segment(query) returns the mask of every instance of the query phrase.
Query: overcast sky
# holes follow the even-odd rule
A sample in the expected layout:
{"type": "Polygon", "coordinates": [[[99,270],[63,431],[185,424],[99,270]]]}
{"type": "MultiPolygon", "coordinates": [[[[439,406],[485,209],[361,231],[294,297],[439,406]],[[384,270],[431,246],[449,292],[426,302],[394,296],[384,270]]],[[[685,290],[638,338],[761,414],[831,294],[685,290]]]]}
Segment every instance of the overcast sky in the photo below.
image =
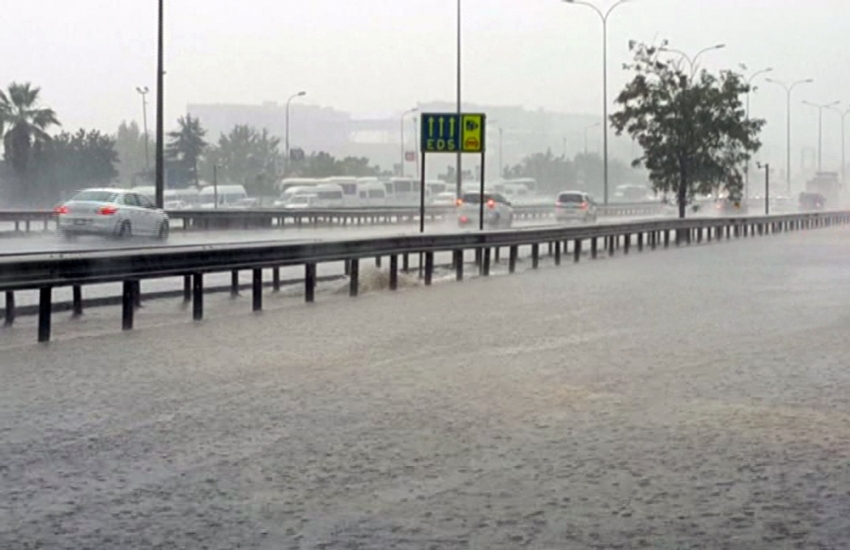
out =
{"type": "MultiPolygon", "coordinates": [[[[306,101],[363,115],[397,112],[421,101],[452,100],[455,93],[455,0],[166,0],[166,99],[169,124],[191,103],[281,101],[299,89],[308,90],[306,101]]],[[[731,68],[745,62],[752,71],[773,65],[775,78],[790,80],[811,77],[817,82],[797,89],[793,104],[796,150],[809,143],[816,146],[817,110],[800,105],[802,99],[820,102],[841,100],[844,108],[850,105],[850,2],[843,0],[634,0],[615,9],[609,23],[610,94],[612,99],[628,77],[620,67],[628,58],[627,41],[669,39],[672,46],[692,53],[711,44],[726,43],[726,50],[708,53],[701,59],[708,69],[731,68]]],[[[0,50],[4,52],[0,82],[30,81],[42,87],[44,102],[56,109],[66,128],[91,127],[112,131],[122,119],[141,119],[141,107],[135,86],[156,86],[156,0],[29,0],[4,6],[0,50]]],[[[570,6],[560,0],[463,0],[464,98],[475,103],[515,105],[569,112],[596,113],[601,110],[601,26],[598,16],[585,6],[570,6]]],[[[764,84],[752,98],[752,115],[769,119],[766,154],[775,162],[784,161],[785,93],[776,85],[764,84]]],[[[838,158],[839,116],[824,116],[825,158],[838,158]]],[[[614,2],[599,0],[596,4],[605,9],[614,2]]]]}

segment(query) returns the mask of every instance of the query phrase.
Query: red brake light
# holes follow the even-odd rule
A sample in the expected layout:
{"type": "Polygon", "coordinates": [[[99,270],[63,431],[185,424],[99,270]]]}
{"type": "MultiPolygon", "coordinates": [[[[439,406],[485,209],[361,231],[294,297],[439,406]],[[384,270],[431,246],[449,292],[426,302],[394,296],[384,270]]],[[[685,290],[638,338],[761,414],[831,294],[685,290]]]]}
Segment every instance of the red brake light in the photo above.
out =
{"type": "Polygon", "coordinates": [[[459,198],[456,201],[456,205],[458,206],[462,206],[464,203],[463,199],[459,198]]]}
{"type": "Polygon", "coordinates": [[[489,208],[494,209],[496,205],[496,203],[493,199],[489,199],[491,200],[488,200],[487,204],[489,208]]]}
{"type": "Polygon", "coordinates": [[[555,206],[559,208],[563,206],[563,205],[564,204],[559,201],[558,200],[555,204],[555,206]]]}
{"type": "Polygon", "coordinates": [[[470,219],[466,216],[461,216],[459,220],[462,223],[467,223],[469,220],[470,219]]]}
{"type": "Polygon", "coordinates": [[[585,210],[588,209],[589,206],[587,202],[582,202],[581,205],[581,209],[585,210]]]}
{"type": "Polygon", "coordinates": [[[97,213],[101,215],[114,215],[118,210],[119,209],[115,206],[103,206],[97,209],[97,213]]]}
{"type": "Polygon", "coordinates": [[[54,213],[60,215],[68,214],[69,210],[67,206],[63,205],[54,208],[54,213]]]}

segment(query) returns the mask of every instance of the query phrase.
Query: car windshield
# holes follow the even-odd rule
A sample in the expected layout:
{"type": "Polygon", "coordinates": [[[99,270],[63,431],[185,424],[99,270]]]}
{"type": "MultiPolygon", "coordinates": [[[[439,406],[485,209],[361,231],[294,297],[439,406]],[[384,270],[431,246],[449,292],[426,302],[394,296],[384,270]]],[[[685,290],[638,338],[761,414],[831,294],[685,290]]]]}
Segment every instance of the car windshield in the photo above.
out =
{"type": "Polygon", "coordinates": [[[76,201],[112,203],[116,201],[118,195],[114,192],[101,190],[88,190],[75,194],[71,200],[76,201]]]}

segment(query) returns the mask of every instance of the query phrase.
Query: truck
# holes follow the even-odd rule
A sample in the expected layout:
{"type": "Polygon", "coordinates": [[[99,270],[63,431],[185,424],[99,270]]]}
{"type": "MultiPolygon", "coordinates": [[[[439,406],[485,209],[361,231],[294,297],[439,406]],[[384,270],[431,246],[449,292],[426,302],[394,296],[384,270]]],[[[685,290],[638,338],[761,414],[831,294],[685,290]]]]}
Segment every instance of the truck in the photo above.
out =
{"type": "MultiPolygon", "coordinates": [[[[822,198],[820,207],[827,209],[836,209],[840,207],[841,191],[841,187],[837,172],[818,172],[814,177],[806,183],[806,189],[805,193],[801,194],[801,207],[803,207],[804,200],[809,203],[811,198],[818,196],[822,198]]],[[[811,209],[811,205],[806,204],[809,208],[804,209],[811,209]]]]}

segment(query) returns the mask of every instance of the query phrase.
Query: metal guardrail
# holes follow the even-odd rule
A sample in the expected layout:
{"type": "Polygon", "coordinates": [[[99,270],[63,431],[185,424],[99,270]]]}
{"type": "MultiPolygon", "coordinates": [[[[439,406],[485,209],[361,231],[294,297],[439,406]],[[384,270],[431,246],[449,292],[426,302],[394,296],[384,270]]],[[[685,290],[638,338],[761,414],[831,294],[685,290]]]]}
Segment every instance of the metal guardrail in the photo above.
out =
{"type": "MultiPolygon", "coordinates": [[[[180,220],[183,229],[205,230],[212,229],[249,229],[283,227],[287,225],[308,226],[414,223],[419,217],[419,208],[411,207],[383,207],[292,210],[268,208],[252,209],[196,209],[167,211],[171,220],[180,220]]],[[[0,222],[14,224],[14,232],[30,232],[35,226],[47,231],[55,222],[54,212],[45,210],[0,210],[0,222]]],[[[663,207],[658,203],[622,203],[598,207],[600,217],[655,215],[661,214],[663,207]]],[[[554,204],[516,205],[514,211],[516,219],[529,219],[551,217],[554,213],[554,204]]],[[[454,215],[455,208],[451,206],[429,206],[426,210],[426,217],[432,222],[438,219],[446,219],[454,215]]]]}
{"type": "Polygon", "coordinates": [[[474,250],[481,275],[488,276],[492,258],[498,259],[501,248],[509,251],[508,269],[514,272],[520,246],[531,246],[532,269],[538,267],[541,244],[547,244],[556,264],[560,264],[562,254],[572,253],[575,263],[581,259],[584,242],[589,242],[591,259],[597,257],[600,238],[611,255],[621,246],[626,255],[634,243],[640,251],[645,247],[670,246],[672,233],[676,243],[766,234],[850,223],[850,211],[755,217],[678,219],[513,231],[494,231],[298,243],[262,243],[203,246],[160,247],[152,249],[15,255],[0,257],[0,290],[6,294],[5,323],[10,326],[15,320],[14,291],[38,289],[39,293],[38,341],[49,342],[51,331],[52,289],[73,286],[74,314],[82,314],[82,286],[96,283],[123,282],[122,325],[124,330],[133,329],[135,309],[140,300],[140,280],[179,276],[184,277],[184,300],[193,304],[193,319],[203,319],[204,274],[231,271],[237,285],[239,270],[252,270],[252,301],[254,312],[263,309],[263,269],[273,269],[273,288],[280,290],[280,267],[304,265],[305,300],[314,302],[318,263],[345,261],[351,297],[358,295],[360,259],[388,257],[390,289],[397,288],[400,255],[407,270],[409,255],[424,255],[423,275],[425,285],[431,285],[435,252],[451,252],[457,280],[463,279],[465,251],[474,250]]]}

